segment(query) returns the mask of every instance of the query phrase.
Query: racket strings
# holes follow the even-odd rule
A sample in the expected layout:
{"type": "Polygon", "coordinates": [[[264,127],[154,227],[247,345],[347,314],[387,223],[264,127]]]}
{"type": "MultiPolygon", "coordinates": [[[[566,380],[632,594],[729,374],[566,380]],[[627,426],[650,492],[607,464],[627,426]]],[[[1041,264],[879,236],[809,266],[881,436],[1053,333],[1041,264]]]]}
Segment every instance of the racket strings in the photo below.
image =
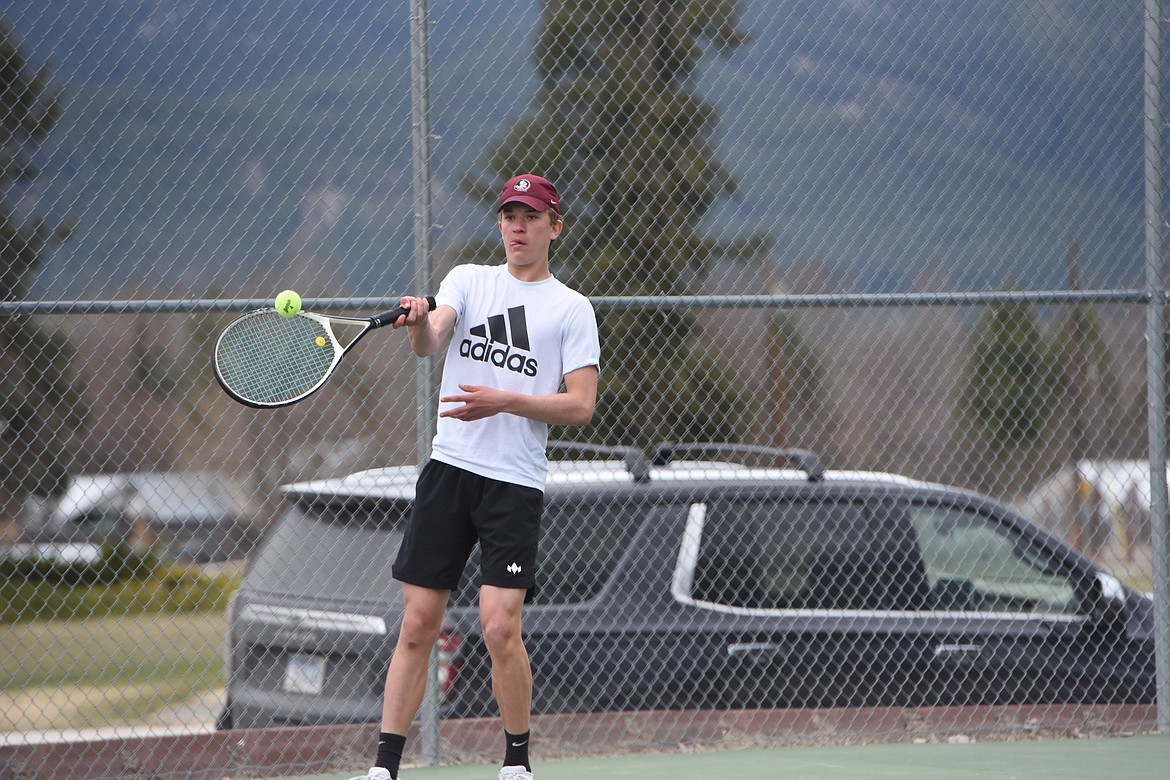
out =
{"type": "Polygon", "coordinates": [[[271,311],[261,311],[236,321],[223,332],[216,348],[216,366],[223,384],[243,400],[262,405],[280,404],[304,396],[324,380],[335,360],[335,349],[325,326],[312,318],[299,316],[286,319],[271,311]]]}

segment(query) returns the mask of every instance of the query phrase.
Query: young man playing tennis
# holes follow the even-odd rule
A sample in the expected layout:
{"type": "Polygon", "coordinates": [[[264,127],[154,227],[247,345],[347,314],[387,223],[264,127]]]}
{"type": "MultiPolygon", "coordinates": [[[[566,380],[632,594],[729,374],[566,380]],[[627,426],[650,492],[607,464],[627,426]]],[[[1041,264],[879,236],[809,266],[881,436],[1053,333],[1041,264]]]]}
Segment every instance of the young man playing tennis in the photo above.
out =
{"type": "Polygon", "coordinates": [[[481,551],[480,615],[483,638],[492,662],[492,685],[505,733],[505,752],[499,780],[533,780],[528,753],[532,676],[521,633],[521,609],[536,584],[537,547],[546,465],[547,425],[586,425],[591,421],[596,398],[600,353],[595,315],[589,301],[551,276],[549,249],[564,228],[558,196],[551,181],[528,174],[506,182],[496,210],[507,263],[493,266],[465,265],[454,268],[441,284],[431,312],[422,298],[401,298],[408,311],[394,326],[407,328],[412,348],[418,356],[433,356],[449,338],[440,391],[440,405],[432,456],[419,475],[413,509],[392,573],[403,585],[404,617],[387,675],[377,758],[367,777],[373,780],[397,778],[406,735],[424,696],[428,656],[439,635],[444,611],[476,541],[481,551]]]}

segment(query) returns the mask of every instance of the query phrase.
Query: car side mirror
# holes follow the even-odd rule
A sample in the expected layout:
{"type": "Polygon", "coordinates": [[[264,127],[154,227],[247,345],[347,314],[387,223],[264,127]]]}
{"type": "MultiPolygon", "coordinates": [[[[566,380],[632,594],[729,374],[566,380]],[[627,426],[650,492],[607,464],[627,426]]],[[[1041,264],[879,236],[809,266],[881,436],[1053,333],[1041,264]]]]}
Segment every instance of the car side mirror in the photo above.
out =
{"type": "Polygon", "coordinates": [[[1124,627],[1127,618],[1126,607],[1126,592],[1119,579],[1103,572],[1096,572],[1091,583],[1091,604],[1090,613],[1096,626],[1109,630],[1119,630],[1124,627]]]}

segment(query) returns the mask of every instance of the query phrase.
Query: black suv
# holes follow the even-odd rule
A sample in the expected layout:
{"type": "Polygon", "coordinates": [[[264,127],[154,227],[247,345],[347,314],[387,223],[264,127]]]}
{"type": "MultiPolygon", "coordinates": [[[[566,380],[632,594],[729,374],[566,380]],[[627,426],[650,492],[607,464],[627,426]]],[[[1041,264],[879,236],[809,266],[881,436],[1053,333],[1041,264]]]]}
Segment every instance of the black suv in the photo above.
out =
{"type": "MultiPolygon", "coordinates": [[[[1004,505],[969,492],[889,474],[825,470],[811,453],[731,445],[663,444],[648,458],[638,451],[575,447],[574,460],[553,460],[547,484],[539,588],[524,613],[525,636],[535,677],[535,713],[648,709],[931,705],[1064,702],[1151,702],[1154,695],[1152,603],[1004,505]]],[[[263,541],[233,602],[229,635],[228,702],[221,728],[374,721],[379,717],[384,677],[401,612],[400,588],[389,573],[413,495],[416,467],[395,467],[287,486],[288,512],[263,541]]],[[[453,597],[438,651],[442,713],[446,717],[493,715],[489,667],[479,628],[474,577],[470,573],[453,597]]]]}

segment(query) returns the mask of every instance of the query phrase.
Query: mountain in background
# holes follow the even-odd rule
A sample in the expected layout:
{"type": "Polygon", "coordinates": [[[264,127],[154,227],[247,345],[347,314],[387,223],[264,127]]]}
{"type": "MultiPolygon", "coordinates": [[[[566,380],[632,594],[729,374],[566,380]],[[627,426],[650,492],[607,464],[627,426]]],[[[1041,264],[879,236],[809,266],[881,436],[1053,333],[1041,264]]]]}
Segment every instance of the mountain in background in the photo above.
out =
{"type": "MultiPolygon", "coordinates": [[[[773,260],[781,270],[797,262],[823,267],[847,290],[907,290],[939,278],[946,289],[1064,287],[1069,241],[1079,241],[1086,286],[1140,287],[1144,277],[1142,186],[1142,3],[1138,0],[969,0],[959,3],[930,0],[747,0],[741,25],[752,42],[726,59],[712,51],[695,84],[721,111],[715,152],[738,179],[739,194],[718,205],[703,229],[724,239],[767,231],[776,241],[773,260]]],[[[77,220],[77,233],[47,261],[35,291],[43,298],[202,295],[215,290],[230,297],[263,297],[295,283],[305,296],[395,296],[413,286],[409,4],[338,0],[155,0],[44,0],[5,11],[34,63],[46,62],[67,96],[65,116],[41,157],[44,173],[26,199],[49,218],[77,220]]],[[[541,4],[528,0],[505,7],[456,0],[430,4],[436,243],[440,251],[491,225],[491,203],[470,203],[457,187],[463,176],[480,171],[484,147],[526,116],[538,84],[530,56],[541,4]]]]}

